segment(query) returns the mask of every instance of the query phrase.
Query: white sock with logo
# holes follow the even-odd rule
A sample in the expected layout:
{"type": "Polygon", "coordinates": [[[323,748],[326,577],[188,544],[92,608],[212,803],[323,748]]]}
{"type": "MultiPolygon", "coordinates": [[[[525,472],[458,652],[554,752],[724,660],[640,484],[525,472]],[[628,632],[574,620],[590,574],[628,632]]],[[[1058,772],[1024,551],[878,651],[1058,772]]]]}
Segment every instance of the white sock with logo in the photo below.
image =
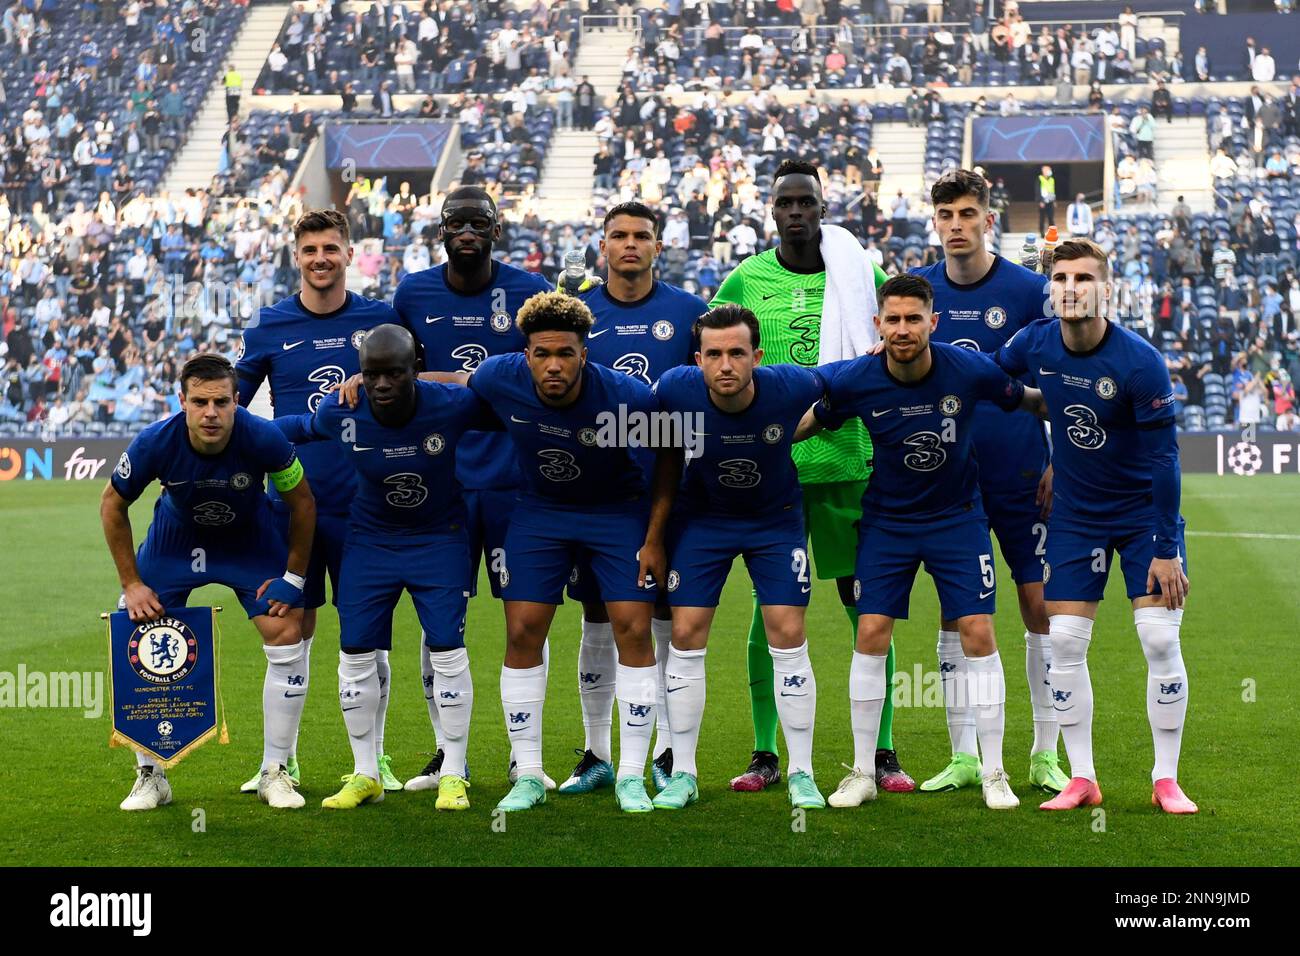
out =
{"type": "Polygon", "coordinates": [[[376,653],[376,665],[379,684],[379,698],[376,716],[376,742],[377,750],[380,755],[384,754],[384,741],[386,717],[391,689],[391,672],[389,664],[389,650],[378,649],[376,653]]]}
{"type": "Polygon", "coordinates": [[[670,646],[665,678],[666,686],[666,705],[669,710],[672,729],[673,763],[674,773],[681,772],[698,775],[696,757],[701,724],[706,700],[705,649],[683,651],[670,646]]]}
{"type": "Polygon", "coordinates": [[[1005,717],[1005,679],[999,653],[995,651],[991,655],[966,659],[966,672],[968,687],[968,699],[975,716],[981,758],[982,772],[986,775],[1003,768],[1003,744],[1005,717]]]}
{"type": "Polygon", "coordinates": [[[380,688],[377,672],[376,650],[349,655],[340,650],[338,671],[340,704],[354,758],[354,772],[365,775],[373,780],[379,780],[376,738],[376,716],[379,704],[380,688]]]}
{"type": "Polygon", "coordinates": [[[541,778],[543,773],[542,748],[542,724],[546,687],[546,673],[545,664],[529,668],[516,668],[502,667],[500,679],[501,700],[513,758],[520,776],[528,775],[541,778]]]}
{"type": "Polygon", "coordinates": [[[1026,643],[1026,676],[1029,689],[1034,733],[1031,755],[1044,751],[1056,752],[1059,735],[1059,727],[1053,707],[1049,671],[1051,660],[1051,634],[1042,634],[1026,631],[1024,635],[1026,643]]]}
{"type": "Polygon", "coordinates": [[[851,710],[851,726],[854,743],[854,768],[861,773],[875,777],[875,752],[887,686],[885,676],[887,655],[869,655],[854,651],[849,676],[849,694],[851,710]]]}
{"type": "Polygon", "coordinates": [[[264,746],[262,771],[285,765],[296,735],[307,693],[307,675],[303,666],[303,648],[301,642],[292,645],[282,646],[263,645],[267,666],[263,690],[264,746]]]}
{"type": "Polygon", "coordinates": [[[1053,698],[1053,705],[1070,765],[1070,775],[1096,781],[1092,744],[1093,694],[1087,662],[1087,656],[1094,622],[1086,617],[1070,615],[1051,615],[1050,620],[1052,659],[1049,674],[1053,698]]]}
{"type": "Polygon", "coordinates": [[[467,651],[464,647],[447,650],[429,650],[427,654],[434,672],[434,695],[440,719],[444,758],[442,773],[465,777],[468,733],[473,704],[473,686],[467,651]]]}
{"type": "Polygon", "coordinates": [[[421,630],[419,647],[423,690],[430,720],[434,735],[434,750],[438,749],[442,734],[437,699],[437,693],[434,686],[435,682],[435,676],[429,650],[425,642],[425,632],[421,630]]]}
{"type": "Polygon", "coordinates": [[[657,665],[653,664],[643,667],[630,666],[619,663],[616,669],[616,689],[617,711],[620,722],[620,741],[617,779],[632,775],[643,780],[654,724],[659,681],[657,665]]]}
{"type": "Polygon", "coordinates": [[[584,617],[582,624],[582,635],[578,654],[579,696],[585,735],[584,749],[592,751],[598,759],[608,761],[612,760],[612,712],[615,695],[615,674],[617,666],[617,652],[611,623],[588,622],[584,617]]]}
{"type": "MultiPolygon", "coordinates": [[[[315,636],[307,636],[302,639],[301,644],[303,651],[303,660],[301,666],[304,677],[304,688],[310,681],[310,663],[311,647],[315,636]]],[[[300,719],[298,725],[295,729],[293,742],[289,751],[289,759],[296,759],[298,751],[298,731],[300,727],[300,719]]]]}
{"type": "Polygon", "coordinates": [[[961,647],[959,631],[940,630],[938,636],[937,653],[940,665],[940,675],[952,754],[963,753],[977,756],[976,716],[967,696],[966,659],[961,647]]]}
{"type": "Polygon", "coordinates": [[[651,632],[655,647],[655,657],[659,683],[656,702],[656,733],[652,755],[656,760],[666,750],[672,747],[670,717],[666,703],[666,694],[664,686],[665,671],[671,646],[672,622],[651,618],[651,632]]]}
{"type": "Polygon", "coordinates": [[[1148,665],[1147,710],[1152,732],[1155,756],[1152,780],[1177,777],[1182,735],[1188,706],[1188,685],[1186,669],[1181,652],[1180,629],[1183,613],[1181,609],[1171,611],[1162,607],[1145,607],[1134,611],[1134,620],[1148,665]]]}
{"type": "Polygon", "coordinates": [[[816,682],[808,652],[807,640],[798,647],[791,649],[779,649],[769,646],[774,672],[774,690],[776,706],[786,743],[788,756],[787,774],[812,773],[812,752],[816,707],[816,682]]]}

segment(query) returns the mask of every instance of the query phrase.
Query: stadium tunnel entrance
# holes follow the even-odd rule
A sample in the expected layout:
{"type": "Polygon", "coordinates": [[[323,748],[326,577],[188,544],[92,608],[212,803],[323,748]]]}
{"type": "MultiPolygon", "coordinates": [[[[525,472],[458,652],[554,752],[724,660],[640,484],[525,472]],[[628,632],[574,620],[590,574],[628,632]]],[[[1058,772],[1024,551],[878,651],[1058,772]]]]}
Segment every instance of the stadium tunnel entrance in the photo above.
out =
{"type": "Polygon", "coordinates": [[[1056,201],[1054,211],[1054,221],[1063,239],[1067,233],[1065,218],[1067,208],[1078,193],[1083,192],[1090,203],[1097,203],[1103,194],[1104,182],[1104,164],[1097,162],[1056,162],[1052,163],[997,163],[984,165],[988,178],[995,183],[999,178],[1003,179],[1010,197],[1010,203],[1003,215],[1002,226],[1004,232],[1044,234],[1039,228],[1038,193],[1038,179],[1042,165],[1050,165],[1056,184],[1056,201]]]}

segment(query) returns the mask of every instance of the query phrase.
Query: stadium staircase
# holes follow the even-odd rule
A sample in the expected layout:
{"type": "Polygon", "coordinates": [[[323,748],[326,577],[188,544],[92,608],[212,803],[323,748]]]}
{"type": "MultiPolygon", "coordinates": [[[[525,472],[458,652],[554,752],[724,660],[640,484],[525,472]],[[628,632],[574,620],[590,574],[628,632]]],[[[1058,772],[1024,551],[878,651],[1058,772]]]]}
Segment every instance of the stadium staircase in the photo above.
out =
{"type": "MultiPolygon", "coordinates": [[[[592,202],[593,176],[592,161],[598,147],[597,138],[593,131],[557,129],[546,155],[537,192],[539,214],[544,220],[565,221],[583,218],[589,215],[592,202]]],[[[622,76],[621,69],[629,48],[638,44],[638,34],[633,31],[585,26],[572,74],[576,82],[586,75],[603,101],[612,102],[618,91],[622,76]]]]}
{"type": "Polygon", "coordinates": [[[916,211],[916,202],[924,193],[924,177],[921,159],[926,153],[926,126],[910,127],[904,122],[877,122],[872,128],[871,145],[876,148],[884,169],[877,197],[883,214],[888,215],[893,200],[900,188],[911,204],[912,213],[916,211]]]}
{"type": "Polygon", "coordinates": [[[1194,213],[1214,212],[1214,189],[1209,167],[1206,120],[1204,116],[1174,117],[1172,124],[1158,120],[1154,146],[1154,156],[1159,176],[1157,207],[1161,210],[1170,210],[1177,201],[1177,196],[1182,195],[1194,213]]]}
{"type": "MultiPolygon", "coordinates": [[[[189,188],[206,188],[220,166],[221,140],[227,126],[223,66],[217,73],[193,125],[185,146],[177,156],[163,183],[163,188],[175,195],[189,188]]],[[[251,90],[283,25],[292,5],[288,2],[252,6],[239,33],[233,43],[227,58],[242,74],[244,81],[243,111],[248,109],[251,90]]]]}

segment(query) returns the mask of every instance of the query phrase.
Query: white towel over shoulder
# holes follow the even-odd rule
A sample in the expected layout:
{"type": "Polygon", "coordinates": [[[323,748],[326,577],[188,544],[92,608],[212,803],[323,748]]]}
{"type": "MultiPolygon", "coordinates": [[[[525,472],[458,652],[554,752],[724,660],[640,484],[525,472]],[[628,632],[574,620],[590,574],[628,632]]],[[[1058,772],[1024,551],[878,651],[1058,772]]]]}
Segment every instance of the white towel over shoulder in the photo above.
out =
{"type": "Polygon", "coordinates": [[[820,249],[826,270],[826,282],[820,331],[819,365],[865,355],[877,344],[879,338],[874,322],[877,311],[873,263],[855,237],[843,227],[822,224],[820,249]]]}

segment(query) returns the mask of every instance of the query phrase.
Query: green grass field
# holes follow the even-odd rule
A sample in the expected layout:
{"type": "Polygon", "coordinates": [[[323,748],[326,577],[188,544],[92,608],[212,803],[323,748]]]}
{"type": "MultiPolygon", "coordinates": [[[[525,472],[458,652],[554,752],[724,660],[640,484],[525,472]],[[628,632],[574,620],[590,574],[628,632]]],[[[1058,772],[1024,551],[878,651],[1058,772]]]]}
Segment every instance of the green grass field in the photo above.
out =
{"type": "MultiPolygon", "coordinates": [[[[473,808],[465,814],[437,814],[431,792],[392,795],[381,805],[339,814],[318,807],[352,765],[336,697],[337,619],[323,613],[300,744],[307,809],[275,812],[236,789],[260,763],[263,657],[254,631],[227,590],[197,592],[194,603],[223,603],[223,686],[232,740],[228,747],[211,742],[170,772],[176,801],[147,815],[117,810],[133,779],[130,752],[108,749],[109,716],[91,720],[72,710],[0,709],[5,758],[0,765],[0,865],[389,865],[752,864],[1061,865],[1295,865],[1300,851],[1291,796],[1297,705],[1290,668],[1300,621],[1295,575],[1300,549],[1300,482],[1293,477],[1186,477],[1184,488],[1192,589],[1182,634],[1190,675],[1191,708],[1180,777],[1203,811],[1195,818],[1163,818],[1149,805],[1151,746],[1144,705],[1145,667],[1117,571],[1100,615],[1090,665],[1097,697],[1096,748],[1106,814],[1042,814],[1025,779],[1031,732],[1020,621],[1004,567],[998,627],[1009,688],[1005,754],[1022,807],[1011,814],[987,811],[977,793],[888,795],[858,810],[809,813],[804,827],[795,826],[783,786],[764,794],[732,794],[726,780],[745,766],[752,745],[744,660],[750,594],[742,566],[732,575],[709,648],[709,702],[700,746],[701,801],[685,813],[627,817],[617,810],[611,790],[584,797],[556,797],[534,812],[510,816],[504,832],[494,831],[491,810],[506,788],[507,749],[497,688],[504,641],[501,609],[485,596],[472,601],[467,632],[478,695],[470,745],[473,808]]],[[[107,654],[100,612],[111,607],[119,590],[97,521],[98,482],[16,482],[0,485],[0,634],[0,671],[104,671],[107,654]]],[[[807,622],[820,694],[815,755],[818,782],[829,794],[852,754],[846,697],[850,638],[830,582],[819,582],[807,622]]],[[[406,600],[399,610],[386,748],[403,780],[423,766],[432,739],[420,685],[415,614],[406,600]]],[[[557,780],[567,775],[582,737],[576,687],[578,608],[566,604],[555,620],[545,735],[547,770],[557,780]]],[[[946,763],[948,744],[942,707],[907,706],[897,712],[895,738],[905,767],[920,780],[946,763]]],[[[913,595],[912,618],[896,630],[899,672],[933,671],[937,609],[931,584],[922,575],[913,595]]],[[[137,543],[144,531],[151,498],[135,508],[137,543]]]]}

